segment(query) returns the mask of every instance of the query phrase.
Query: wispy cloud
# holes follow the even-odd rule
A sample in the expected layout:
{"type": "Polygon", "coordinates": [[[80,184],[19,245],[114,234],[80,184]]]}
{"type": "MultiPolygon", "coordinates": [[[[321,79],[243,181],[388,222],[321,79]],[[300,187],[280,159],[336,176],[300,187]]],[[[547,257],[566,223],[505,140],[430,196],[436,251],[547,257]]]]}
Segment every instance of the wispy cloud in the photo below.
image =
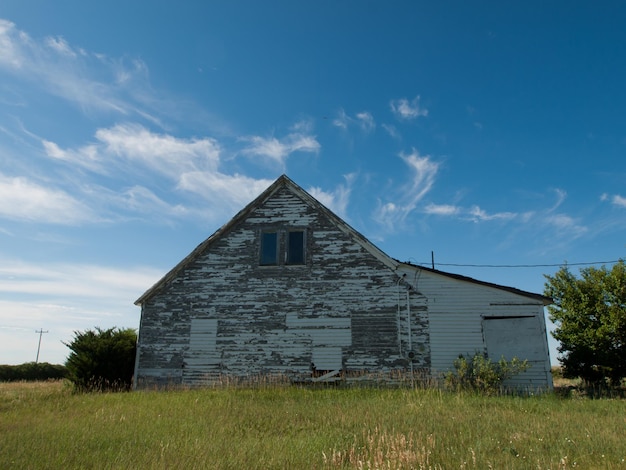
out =
{"type": "Polygon", "coordinates": [[[96,133],[96,138],[101,144],[103,154],[116,156],[122,159],[138,163],[172,179],[177,179],[178,175],[187,171],[194,171],[199,169],[216,170],[219,162],[220,150],[219,144],[214,139],[206,138],[181,139],[170,135],[154,133],[137,124],[126,124],[104,129],[99,129],[96,133]]]}
{"type": "Polygon", "coordinates": [[[463,220],[475,222],[480,222],[500,220],[503,221],[511,220],[517,218],[519,214],[512,212],[503,212],[489,213],[477,205],[473,205],[468,208],[456,205],[442,204],[436,204],[432,203],[423,208],[423,214],[447,217],[454,217],[463,220]]]}
{"type": "Polygon", "coordinates": [[[603,201],[609,201],[614,205],[619,207],[626,208],[626,197],[616,194],[612,196],[606,193],[604,193],[601,197],[602,202],[603,201]]]}
{"type": "Polygon", "coordinates": [[[30,42],[30,38],[24,33],[18,30],[12,22],[0,18],[0,66],[18,70],[23,66],[23,57],[22,44],[25,48],[30,42]]]}
{"type": "MultiPolygon", "coordinates": [[[[42,141],[47,156],[66,165],[71,169],[79,168],[98,175],[118,175],[118,187],[105,187],[102,182],[83,183],[80,187],[80,199],[104,211],[120,214],[130,212],[139,215],[161,214],[166,222],[168,217],[202,216],[212,219],[248,203],[270,184],[270,180],[253,178],[238,174],[230,175],[220,171],[222,162],[221,145],[213,138],[196,138],[184,139],[151,131],[140,125],[127,123],[97,130],[94,141],[76,149],[62,149],[55,142],[42,141]],[[171,196],[172,191],[183,191],[199,197],[191,200],[188,207],[167,201],[171,196]],[[156,182],[154,188],[145,185],[154,183],[150,175],[164,178],[170,183],[156,182]],[[119,187],[121,181],[133,182],[129,187],[119,187]],[[220,200],[220,204],[207,206],[206,201],[220,200]],[[134,181],[142,181],[142,186],[134,181]]],[[[301,134],[290,134],[283,143],[279,143],[281,155],[285,159],[292,151],[315,151],[318,147],[317,141],[301,134]]],[[[256,146],[254,152],[263,152],[262,148],[256,146]]]]}
{"type": "Polygon", "coordinates": [[[106,171],[98,153],[98,147],[95,145],[88,145],[76,150],[67,150],[61,149],[56,143],[42,138],[41,142],[45,153],[49,157],[53,159],[65,162],[69,164],[84,168],[93,172],[103,173],[106,171]]]}
{"type": "Polygon", "coordinates": [[[88,298],[98,297],[107,298],[112,298],[121,292],[126,293],[121,297],[140,295],[149,286],[158,280],[157,270],[144,268],[130,269],[113,268],[105,266],[84,264],[70,264],[56,263],[44,266],[39,263],[30,263],[17,260],[3,259],[0,268],[0,277],[4,280],[0,285],[0,292],[7,294],[31,294],[41,296],[68,297],[73,296],[88,298]]]}
{"type": "Polygon", "coordinates": [[[181,176],[178,188],[200,196],[205,200],[211,201],[220,200],[220,206],[212,205],[194,209],[194,213],[199,211],[209,218],[214,218],[215,214],[224,215],[232,214],[233,209],[240,208],[249,203],[271,184],[274,180],[264,179],[257,179],[239,174],[230,175],[214,172],[198,172],[187,172],[181,176]]]}
{"type": "Polygon", "coordinates": [[[410,120],[415,119],[421,116],[428,116],[428,110],[420,105],[420,96],[418,95],[411,101],[405,98],[390,101],[390,108],[396,117],[403,120],[410,120]]]}
{"type": "Polygon", "coordinates": [[[345,184],[341,184],[331,191],[325,191],[318,187],[313,187],[309,188],[308,192],[319,201],[338,215],[344,219],[347,219],[347,210],[353,185],[356,178],[356,174],[352,173],[344,176],[345,184]]]}
{"type": "Polygon", "coordinates": [[[347,114],[344,109],[340,109],[337,113],[337,115],[333,121],[333,126],[346,130],[350,127],[355,126],[365,133],[369,133],[375,130],[376,126],[375,120],[373,116],[370,112],[366,111],[359,112],[353,117],[347,114]]]}
{"type": "Polygon", "coordinates": [[[435,161],[429,155],[421,156],[417,150],[414,149],[410,154],[400,154],[400,158],[404,161],[411,171],[411,180],[400,189],[400,193],[395,201],[390,201],[380,204],[374,214],[375,220],[384,225],[389,229],[393,228],[398,224],[403,223],[408,215],[415,210],[418,204],[432,188],[435,182],[436,176],[439,170],[440,163],[435,161]]]}
{"type": "Polygon", "coordinates": [[[393,138],[395,139],[399,139],[401,138],[400,134],[397,129],[393,125],[387,124],[382,124],[382,128],[393,138]]]}
{"type": "Polygon", "coordinates": [[[541,219],[543,222],[552,227],[558,231],[567,231],[571,236],[576,237],[582,235],[588,231],[588,228],[581,224],[574,218],[568,215],[560,213],[556,214],[549,213],[544,215],[541,219]]]}
{"type": "Polygon", "coordinates": [[[248,146],[242,150],[242,154],[250,156],[258,156],[276,162],[283,168],[287,159],[292,153],[298,152],[317,153],[321,147],[315,136],[299,133],[291,133],[282,139],[278,139],[274,137],[248,136],[240,139],[248,143],[248,146]]]}
{"type": "Polygon", "coordinates": [[[67,224],[71,225],[101,220],[83,203],[62,190],[44,186],[24,177],[10,177],[0,174],[0,217],[16,220],[41,223],[67,224]]]}
{"type": "Polygon", "coordinates": [[[25,356],[34,359],[37,345],[34,328],[41,328],[49,332],[43,336],[40,360],[62,364],[69,352],[62,342],[70,341],[74,332],[98,327],[136,327],[140,310],[132,304],[139,296],[163,274],[161,269],[134,267],[115,267],[87,264],[27,262],[3,257],[0,261],[0,291],[2,298],[0,305],[0,339],[10,352],[9,357],[3,357],[3,361],[10,363],[22,363],[25,356]]]}
{"type": "Polygon", "coordinates": [[[626,197],[623,197],[619,195],[614,195],[612,201],[615,205],[626,208],[626,197]]]}
{"type": "Polygon", "coordinates": [[[357,122],[359,126],[364,132],[368,133],[374,130],[376,126],[373,115],[368,112],[361,112],[356,114],[357,122]]]}
{"type": "Polygon", "coordinates": [[[580,219],[567,214],[560,209],[567,197],[567,192],[557,187],[549,191],[554,195],[554,202],[547,207],[528,210],[521,212],[511,211],[489,212],[478,205],[463,206],[456,204],[428,204],[423,210],[423,214],[439,217],[451,218],[464,222],[482,223],[501,222],[503,227],[507,227],[507,233],[502,235],[503,244],[512,243],[514,239],[532,233],[532,239],[538,240],[542,247],[540,251],[548,250],[548,247],[560,247],[589,233],[589,229],[580,219]]]}
{"type": "Polygon", "coordinates": [[[344,109],[339,109],[338,113],[337,111],[337,115],[332,121],[334,126],[343,129],[347,129],[351,119],[346,113],[344,109]]]}
{"type": "Polygon", "coordinates": [[[513,212],[501,212],[489,214],[486,211],[475,205],[470,208],[469,212],[470,220],[477,222],[483,221],[504,220],[511,220],[517,217],[517,214],[513,212]]]}
{"type": "Polygon", "coordinates": [[[454,205],[442,204],[436,204],[432,203],[427,205],[424,209],[424,213],[427,214],[437,215],[444,216],[454,216],[459,214],[463,210],[459,207],[454,205]]]}
{"type": "Polygon", "coordinates": [[[64,38],[60,37],[55,38],[53,37],[49,37],[44,40],[44,44],[49,48],[56,51],[57,53],[74,58],[78,55],[71,47],[64,38]]]}
{"type": "Polygon", "coordinates": [[[83,109],[105,111],[128,116],[135,114],[154,122],[159,121],[151,112],[139,107],[136,103],[141,101],[147,87],[147,68],[138,58],[129,62],[111,59],[101,54],[91,54],[80,48],[74,47],[61,37],[47,37],[42,40],[35,40],[10,21],[0,19],[0,68],[50,93],[76,105],[83,109]]]}

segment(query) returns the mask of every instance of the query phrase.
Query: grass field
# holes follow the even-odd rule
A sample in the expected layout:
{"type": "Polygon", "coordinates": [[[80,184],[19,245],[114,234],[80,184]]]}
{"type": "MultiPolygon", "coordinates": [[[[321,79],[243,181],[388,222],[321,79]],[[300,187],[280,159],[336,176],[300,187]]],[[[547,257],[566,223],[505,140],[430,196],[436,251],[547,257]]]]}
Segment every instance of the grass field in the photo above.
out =
{"type": "Polygon", "coordinates": [[[217,389],[99,394],[75,394],[61,382],[0,384],[0,468],[126,468],[219,468],[230,469],[273,468],[364,468],[503,469],[626,468],[626,401],[617,399],[600,400],[563,398],[552,395],[524,397],[503,396],[495,397],[449,393],[431,389],[423,390],[361,388],[306,389],[288,386],[230,387],[217,389]]]}

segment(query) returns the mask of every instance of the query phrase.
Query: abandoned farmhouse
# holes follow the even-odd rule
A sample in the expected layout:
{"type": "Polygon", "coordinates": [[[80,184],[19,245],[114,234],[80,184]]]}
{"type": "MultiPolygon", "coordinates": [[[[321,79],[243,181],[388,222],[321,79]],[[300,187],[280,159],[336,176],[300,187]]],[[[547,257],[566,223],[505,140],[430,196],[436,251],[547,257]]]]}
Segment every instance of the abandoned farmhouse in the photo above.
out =
{"type": "Polygon", "coordinates": [[[224,376],[238,378],[256,375],[280,375],[294,381],[342,380],[372,374],[412,373],[435,380],[452,367],[457,356],[485,353],[493,360],[516,357],[529,360],[531,368],[511,380],[511,385],[545,390],[552,387],[544,308],[551,300],[544,296],[394,260],[384,253],[291,180],[283,175],[245,208],[201,244],[136,301],[141,308],[135,375],[135,388],[169,385],[201,386],[224,376]]]}

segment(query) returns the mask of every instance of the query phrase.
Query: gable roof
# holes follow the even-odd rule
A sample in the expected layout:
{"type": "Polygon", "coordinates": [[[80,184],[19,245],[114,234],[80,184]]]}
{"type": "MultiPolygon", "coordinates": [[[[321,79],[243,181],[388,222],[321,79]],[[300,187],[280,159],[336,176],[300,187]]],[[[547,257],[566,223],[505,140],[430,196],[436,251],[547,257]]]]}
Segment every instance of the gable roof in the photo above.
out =
{"type": "Polygon", "coordinates": [[[141,305],[170,281],[176,277],[178,273],[195,260],[213,243],[227,233],[236,225],[282,188],[286,188],[305,202],[328,217],[339,229],[351,237],[368,252],[392,270],[396,270],[400,263],[387,255],[344,221],[289,178],[283,174],[255,199],[235,215],[230,221],[226,223],[199,245],[139,298],[135,301],[135,305],[141,305]]]}

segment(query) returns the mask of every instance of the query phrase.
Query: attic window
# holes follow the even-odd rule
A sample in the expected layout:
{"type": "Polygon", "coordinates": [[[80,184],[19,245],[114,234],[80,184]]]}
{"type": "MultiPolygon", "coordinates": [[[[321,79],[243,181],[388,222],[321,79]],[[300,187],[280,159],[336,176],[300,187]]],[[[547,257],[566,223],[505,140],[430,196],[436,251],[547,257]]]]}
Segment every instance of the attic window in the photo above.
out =
{"type": "Polygon", "coordinates": [[[296,265],[305,264],[305,252],[304,243],[305,239],[304,235],[304,231],[288,231],[287,234],[287,256],[286,263],[292,265],[296,265]]]}
{"type": "Polygon", "coordinates": [[[277,232],[262,232],[261,237],[260,264],[263,265],[278,265],[278,236],[277,232]]]}

